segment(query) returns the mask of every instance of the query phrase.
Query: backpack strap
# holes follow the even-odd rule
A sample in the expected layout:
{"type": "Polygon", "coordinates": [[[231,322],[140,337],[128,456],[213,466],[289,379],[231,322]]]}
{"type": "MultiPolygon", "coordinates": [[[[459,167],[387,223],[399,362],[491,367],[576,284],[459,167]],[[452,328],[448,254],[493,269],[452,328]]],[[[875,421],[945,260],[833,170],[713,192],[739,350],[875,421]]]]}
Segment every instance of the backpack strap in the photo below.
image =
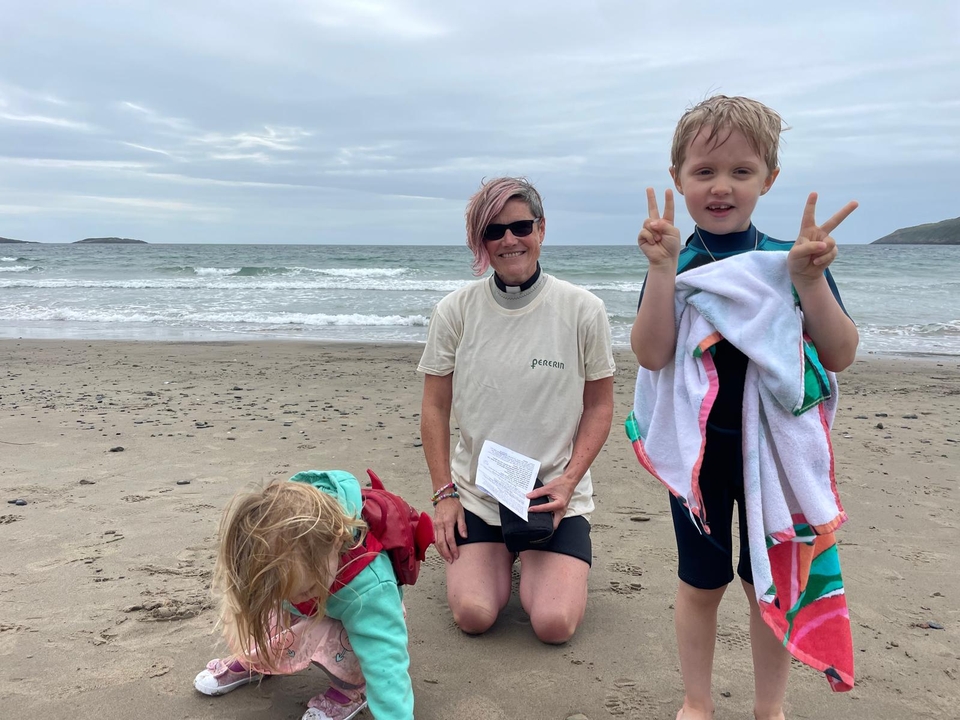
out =
{"type": "Polygon", "coordinates": [[[369,531],[365,537],[363,542],[341,555],[335,580],[330,587],[330,593],[334,594],[343,588],[359,575],[361,571],[371,564],[383,549],[382,543],[369,531]]]}

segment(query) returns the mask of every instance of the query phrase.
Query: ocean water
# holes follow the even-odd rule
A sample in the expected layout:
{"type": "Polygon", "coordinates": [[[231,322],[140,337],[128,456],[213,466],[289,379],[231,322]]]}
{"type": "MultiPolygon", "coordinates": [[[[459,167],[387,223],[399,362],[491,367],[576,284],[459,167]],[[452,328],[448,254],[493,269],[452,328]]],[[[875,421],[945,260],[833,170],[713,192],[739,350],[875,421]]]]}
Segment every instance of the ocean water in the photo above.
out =
{"type": "MultiPolygon", "coordinates": [[[[423,342],[432,307],[441,297],[472,280],[469,251],[463,246],[193,245],[22,245],[0,244],[0,337],[162,340],[293,339],[374,342],[423,342]]],[[[960,246],[843,246],[832,268],[848,311],[861,329],[861,353],[960,355],[960,246]]],[[[545,246],[540,260],[545,271],[590,290],[605,301],[616,347],[626,347],[647,263],[636,246],[545,246]]]]}

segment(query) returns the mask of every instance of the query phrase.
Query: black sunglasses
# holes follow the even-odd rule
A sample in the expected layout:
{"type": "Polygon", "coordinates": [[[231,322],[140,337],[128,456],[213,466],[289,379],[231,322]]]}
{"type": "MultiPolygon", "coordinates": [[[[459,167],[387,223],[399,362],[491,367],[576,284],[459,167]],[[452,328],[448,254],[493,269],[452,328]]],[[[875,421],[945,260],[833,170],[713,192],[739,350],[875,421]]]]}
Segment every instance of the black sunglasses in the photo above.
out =
{"type": "Polygon", "coordinates": [[[483,238],[484,241],[493,241],[502,239],[508,229],[515,237],[528,237],[533,231],[534,224],[540,220],[539,218],[529,220],[521,220],[506,224],[490,224],[484,229],[483,238]]]}

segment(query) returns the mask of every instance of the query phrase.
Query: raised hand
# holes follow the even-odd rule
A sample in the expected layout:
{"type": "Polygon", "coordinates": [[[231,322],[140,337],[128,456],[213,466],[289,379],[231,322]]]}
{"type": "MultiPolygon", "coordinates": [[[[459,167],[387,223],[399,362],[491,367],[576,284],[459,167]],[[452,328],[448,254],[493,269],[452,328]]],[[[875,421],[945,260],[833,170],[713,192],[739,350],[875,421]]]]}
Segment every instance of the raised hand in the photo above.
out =
{"type": "Polygon", "coordinates": [[[837,255],[836,241],[829,235],[859,206],[857,202],[851,201],[821,225],[817,224],[815,217],[817,193],[811,193],[808,197],[803,213],[799,236],[788,256],[788,268],[794,284],[818,280],[837,255]]]}
{"type": "Polygon", "coordinates": [[[647,188],[646,192],[648,205],[648,217],[644,222],[638,238],[638,245],[652,267],[659,266],[669,266],[675,270],[681,246],[680,234],[678,229],[674,226],[674,204],[673,191],[668,188],[665,192],[664,210],[661,218],[654,188],[647,188]]]}

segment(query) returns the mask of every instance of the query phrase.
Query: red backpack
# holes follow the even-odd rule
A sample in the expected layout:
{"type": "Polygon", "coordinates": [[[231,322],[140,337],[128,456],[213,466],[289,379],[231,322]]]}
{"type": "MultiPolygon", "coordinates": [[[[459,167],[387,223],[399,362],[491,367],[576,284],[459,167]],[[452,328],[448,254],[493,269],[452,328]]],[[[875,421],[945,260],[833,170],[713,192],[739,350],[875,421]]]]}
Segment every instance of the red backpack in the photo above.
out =
{"type": "Polygon", "coordinates": [[[386,490],[381,480],[372,470],[367,469],[372,487],[361,488],[362,502],[361,516],[369,528],[364,543],[342,555],[337,578],[330,591],[336,592],[356,577],[383,549],[388,552],[399,585],[414,585],[417,580],[421,564],[429,547],[435,540],[433,525],[429,515],[418,511],[398,495],[386,490]]]}

